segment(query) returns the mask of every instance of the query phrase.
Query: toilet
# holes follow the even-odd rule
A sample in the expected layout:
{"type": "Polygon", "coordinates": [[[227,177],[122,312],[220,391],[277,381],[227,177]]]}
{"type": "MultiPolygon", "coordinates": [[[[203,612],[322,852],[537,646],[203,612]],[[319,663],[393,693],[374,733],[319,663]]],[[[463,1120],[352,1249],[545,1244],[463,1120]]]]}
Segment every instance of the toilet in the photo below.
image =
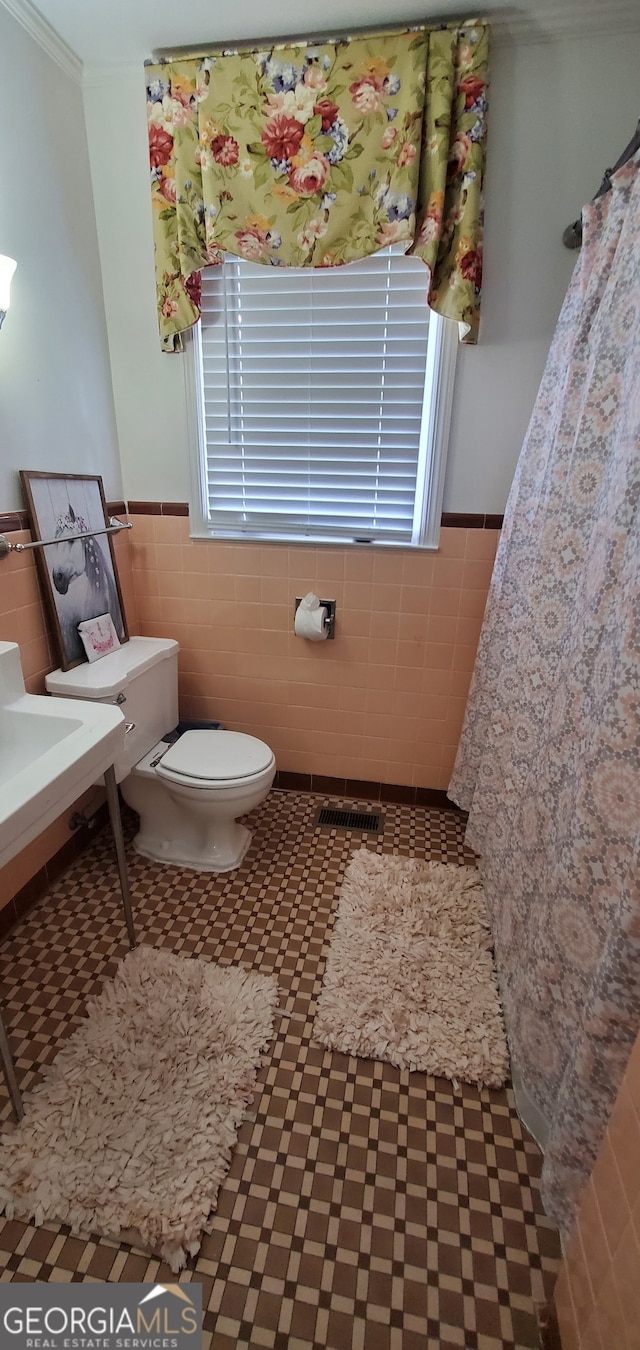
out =
{"type": "Polygon", "coordinates": [[[238,820],[264,801],[276,775],[275,757],[267,744],[250,735],[222,730],[187,730],[174,742],[163,740],[178,724],[178,643],[170,639],[135,637],[94,663],[83,663],[66,672],[58,670],[46,677],[46,689],[55,696],[96,700],[121,706],[126,725],[124,750],[113,767],[125,801],[140,815],[140,828],[133,842],[137,852],[156,861],[200,871],[225,872],[240,866],[249,846],[252,834],[238,820]]]}

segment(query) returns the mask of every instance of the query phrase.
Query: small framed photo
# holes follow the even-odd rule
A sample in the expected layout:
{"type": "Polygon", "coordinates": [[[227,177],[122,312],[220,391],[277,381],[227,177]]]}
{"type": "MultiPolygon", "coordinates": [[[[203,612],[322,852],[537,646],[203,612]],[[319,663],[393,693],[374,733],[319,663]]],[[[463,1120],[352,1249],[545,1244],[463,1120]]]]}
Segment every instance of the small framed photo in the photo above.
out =
{"type": "Polygon", "coordinates": [[[22,470],[20,473],[33,539],[53,541],[35,552],[41,583],[52,621],[62,669],[67,670],[88,659],[78,626],[92,619],[110,617],[119,643],[129,640],[111,535],[95,535],[109,525],[101,477],[40,472],[22,470]]]}
{"type": "Polygon", "coordinates": [[[120,647],[120,644],[111,615],[107,614],[81,622],[78,628],[88,661],[92,663],[120,647]]]}

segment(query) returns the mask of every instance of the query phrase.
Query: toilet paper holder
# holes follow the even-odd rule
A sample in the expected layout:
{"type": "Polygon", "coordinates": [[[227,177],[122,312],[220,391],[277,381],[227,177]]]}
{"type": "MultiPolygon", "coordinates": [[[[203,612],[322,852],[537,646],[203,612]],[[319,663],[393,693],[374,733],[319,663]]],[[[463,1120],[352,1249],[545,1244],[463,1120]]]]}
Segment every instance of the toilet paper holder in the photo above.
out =
{"type": "MultiPolygon", "coordinates": [[[[335,639],[336,600],[319,599],[320,607],[326,607],[326,612],[325,627],[328,639],[335,639]]],[[[295,597],[294,612],[294,618],[302,599],[302,597],[295,597]]]]}

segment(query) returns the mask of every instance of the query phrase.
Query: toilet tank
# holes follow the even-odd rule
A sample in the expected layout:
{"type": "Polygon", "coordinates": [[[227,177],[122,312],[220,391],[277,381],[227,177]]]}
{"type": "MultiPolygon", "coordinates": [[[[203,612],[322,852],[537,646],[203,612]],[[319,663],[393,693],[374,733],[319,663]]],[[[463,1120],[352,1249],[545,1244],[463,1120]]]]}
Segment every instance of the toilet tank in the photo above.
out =
{"type": "Polygon", "coordinates": [[[123,750],[115,764],[116,779],[119,783],[152,747],[178,724],[178,643],[170,639],[133,637],[117,649],[92,663],[83,663],[66,672],[57,669],[45,678],[47,692],[60,697],[92,700],[119,705],[128,726],[123,750]]]}

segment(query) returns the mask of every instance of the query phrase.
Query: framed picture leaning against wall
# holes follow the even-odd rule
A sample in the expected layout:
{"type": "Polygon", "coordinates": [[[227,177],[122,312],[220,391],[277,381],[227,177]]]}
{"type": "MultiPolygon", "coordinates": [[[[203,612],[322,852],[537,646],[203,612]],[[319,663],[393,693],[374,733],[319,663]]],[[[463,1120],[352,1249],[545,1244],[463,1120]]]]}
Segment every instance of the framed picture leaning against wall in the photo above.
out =
{"type": "Polygon", "coordinates": [[[126,641],[128,636],[111,535],[94,535],[92,531],[105,529],[109,523],[101,477],[20,470],[20,475],[33,538],[55,541],[35,551],[41,585],[51,617],[62,669],[67,670],[87,659],[77,624],[105,614],[110,614],[119,640],[126,641]]]}

